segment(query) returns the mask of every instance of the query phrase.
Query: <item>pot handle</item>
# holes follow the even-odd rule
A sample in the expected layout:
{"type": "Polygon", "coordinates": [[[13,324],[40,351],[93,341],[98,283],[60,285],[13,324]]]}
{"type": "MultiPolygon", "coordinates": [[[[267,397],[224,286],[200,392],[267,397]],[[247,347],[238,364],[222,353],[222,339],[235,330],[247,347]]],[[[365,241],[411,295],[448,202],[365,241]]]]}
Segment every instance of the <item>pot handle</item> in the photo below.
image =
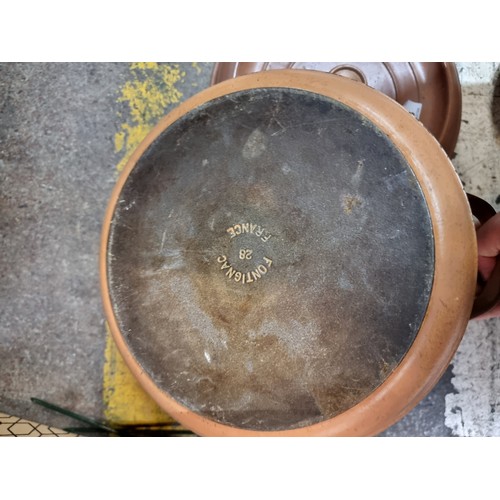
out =
{"type": "MultiPolygon", "coordinates": [[[[487,312],[500,302],[500,254],[496,259],[496,264],[494,269],[486,283],[478,273],[478,284],[482,289],[475,298],[471,314],[471,319],[475,318],[487,312]]],[[[466,193],[471,209],[472,213],[479,221],[481,225],[496,214],[495,209],[486,201],[474,195],[466,193]]]]}

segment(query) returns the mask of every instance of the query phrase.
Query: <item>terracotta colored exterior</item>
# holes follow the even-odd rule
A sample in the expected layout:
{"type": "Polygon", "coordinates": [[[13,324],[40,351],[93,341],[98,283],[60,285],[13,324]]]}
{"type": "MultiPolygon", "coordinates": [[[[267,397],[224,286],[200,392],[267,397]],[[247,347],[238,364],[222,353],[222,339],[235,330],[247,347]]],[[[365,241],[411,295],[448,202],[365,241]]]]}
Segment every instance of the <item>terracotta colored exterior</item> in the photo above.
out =
{"type": "Polygon", "coordinates": [[[438,140],[448,155],[452,158],[459,134],[461,122],[461,88],[455,64],[450,62],[373,62],[369,63],[357,62],[342,63],[336,62],[295,62],[283,63],[261,62],[221,62],[216,64],[212,77],[212,85],[228,79],[260,71],[275,70],[279,68],[312,70],[331,73],[364,83],[385,94],[403,105],[408,99],[422,104],[421,113],[419,119],[438,140]]]}
{"type": "Polygon", "coordinates": [[[342,436],[375,435],[401,418],[417,404],[435,385],[447,367],[462,337],[471,314],[477,275],[477,253],[475,232],[469,205],[461,184],[447,156],[435,138],[403,108],[386,96],[360,83],[323,73],[297,70],[285,70],[254,74],[223,82],[200,93],[183,103],[160,122],[133,154],[113,191],[104,222],[100,255],[101,284],[105,313],[115,341],[128,366],[143,387],[164,410],[185,426],[200,435],[223,436],[284,435],[326,436],[333,435],[342,436]],[[289,87],[319,93],[339,101],[356,110],[375,123],[392,140],[411,166],[421,186],[431,214],[435,243],[435,275],[428,309],[416,339],[405,358],[381,386],[360,403],[338,416],[315,425],[292,430],[269,433],[244,430],[216,423],[200,416],[189,410],[158,389],[129,351],[118,327],[110,299],[106,267],[107,245],[113,212],[123,185],[140,157],[159,134],[180,117],[207,101],[239,90],[260,87],[289,87]]]}

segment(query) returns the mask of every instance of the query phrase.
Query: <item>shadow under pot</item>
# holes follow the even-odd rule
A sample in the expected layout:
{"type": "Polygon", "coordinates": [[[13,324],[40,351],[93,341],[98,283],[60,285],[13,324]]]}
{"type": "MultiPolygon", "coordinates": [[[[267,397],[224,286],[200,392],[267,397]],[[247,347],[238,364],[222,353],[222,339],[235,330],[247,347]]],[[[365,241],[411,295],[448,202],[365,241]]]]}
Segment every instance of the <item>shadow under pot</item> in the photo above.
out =
{"type": "Polygon", "coordinates": [[[431,390],[447,367],[463,335],[473,307],[477,274],[476,236],[470,206],[452,164],[436,140],[412,115],[390,98],[361,83],[325,73],[295,70],[251,74],[226,81],[196,94],[165,117],[135,151],[113,191],[104,222],[101,251],[101,282],[105,312],[116,344],[135,377],[158,404],[181,424],[199,435],[230,436],[259,435],[375,435],[401,418],[431,390]]]}

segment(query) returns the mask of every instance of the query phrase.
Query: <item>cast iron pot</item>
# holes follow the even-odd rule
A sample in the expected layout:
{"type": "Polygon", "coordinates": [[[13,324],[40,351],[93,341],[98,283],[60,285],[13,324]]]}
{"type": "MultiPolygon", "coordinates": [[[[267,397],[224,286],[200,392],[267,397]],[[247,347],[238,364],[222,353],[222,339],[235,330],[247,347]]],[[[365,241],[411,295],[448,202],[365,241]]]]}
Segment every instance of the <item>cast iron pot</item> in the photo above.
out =
{"type": "MultiPolygon", "coordinates": [[[[448,157],[431,134],[397,102],[359,82],[315,71],[286,70],[251,74],[220,83],[195,95],[165,117],[132,155],[111,196],[104,223],[100,258],[102,293],[107,321],[119,350],[140,384],[165,411],[196,434],[224,436],[263,435],[376,435],[402,417],[430,391],[446,369],[462,337],[474,305],[477,275],[477,249],[474,223],[468,199],[448,157]]],[[[476,303],[474,315],[487,310],[498,299],[490,287],[476,303]]]]}

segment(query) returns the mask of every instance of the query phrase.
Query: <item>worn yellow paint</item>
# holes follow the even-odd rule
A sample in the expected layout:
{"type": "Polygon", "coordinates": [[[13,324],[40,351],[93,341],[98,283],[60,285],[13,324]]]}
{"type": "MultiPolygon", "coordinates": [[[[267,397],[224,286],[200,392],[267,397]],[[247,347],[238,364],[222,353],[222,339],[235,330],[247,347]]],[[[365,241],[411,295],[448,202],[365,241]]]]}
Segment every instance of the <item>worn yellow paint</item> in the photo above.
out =
{"type": "MultiPolygon", "coordinates": [[[[122,87],[118,102],[125,103],[128,110],[126,117],[115,136],[115,151],[123,155],[116,168],[121,171],[132,153],[151,129],[169,110],[174,105],[182,100],[183,94],[175,87],[185,75],[178,65],[172,65],[153,63],[135,63],[130,65],[131,78],[122,87]]],[[[154,424],[172,421],[142,389],[127,367],[114,342],[108,328],[107,335],[103,376],[103,390],[104,412],[106,420],[115,424],[154,424]]]]}
{"type": "Polygon", "coordinates": [[[123,152],[123,156],[117,167],[120,172],[132,153],[151,129],[167,111],[171,105],[179,103],[183,95],[175,86],[185,75],[178,65],[173,65],[153,63],[133,63],[130,67],[132,78],[123,85],[118,102],[125,102],[129,109],[129,115],[127,120],[121,124],[120,129],[115,135],[115,152],[123,152]]]}
{"type": "Polygon", "coordinates": [[[202,70],[198,63],[196,62],[192,62],[191,64],[192,66],[196,71],[198,75],[200,74],[202,70]]]}
{"type": "Polygon", "coordinates": [[[118,425],[171,423],[173,419],[162,411],[156,403],[146,394],[132,375],[116,347],[108,327],[105,352],[103,397],[105,409],[105,417],[107,421],[118,425]]]}

